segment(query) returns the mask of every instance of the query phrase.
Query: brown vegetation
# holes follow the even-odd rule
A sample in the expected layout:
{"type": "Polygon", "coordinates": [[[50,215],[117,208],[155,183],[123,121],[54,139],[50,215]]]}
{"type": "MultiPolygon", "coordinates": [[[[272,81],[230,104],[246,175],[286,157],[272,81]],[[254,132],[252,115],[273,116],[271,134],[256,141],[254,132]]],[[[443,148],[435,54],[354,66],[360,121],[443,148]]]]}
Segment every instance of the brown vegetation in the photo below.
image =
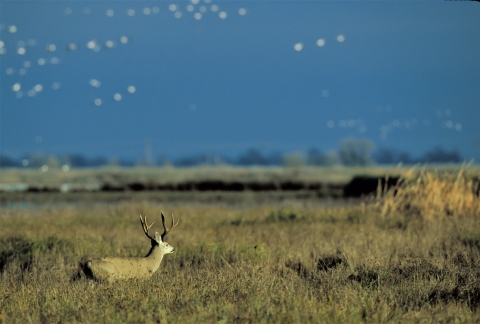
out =
{"type": "Polygon", "coordinates": [[[17,205],[2,208],[0,219],[0,322],[219,322],[416,322],[474,322],[480,319],[480,223],[478,188],[473,177],[464,173],[446,174],[425,172],[415,178],[405,180],[391,191],[381,194],[374,203],[364,203],[348,207],[329,207],[312,200],[304,201],[294,200],[278,203],[221,205],[217,204],[160,204],[153,202],[131,202],[111,204],[43,205],[34,208],[17,205]],[[150,280],[129,280],[117,283],[93,283],[87,280],[69,281],[83,255],[142,256],[145,246],[143,234],[138,232],[138,214],[159,215],[161,209],[173,212],[183,220],[170,239],[175,242],[175,253],[166,258],[150,280]]]}
{"type": "Polygon", "coordinates": [[[381,211],[382,216],[390,215],[395,213],[417,217],[428,218],[436,220],[441,217],[450,216],[455,216],[480,215],[480,202],[479,198],[480,188],[480,173],[471,172],[468,168],[463,167],[457,172],[441,172],[437,170],[427,170],[423,169],[417,172],[415,169],[411,169],[392,191],[388,188],[383,189],[380,183],[377,193],[378,203],[382,206],[381,211]]]}

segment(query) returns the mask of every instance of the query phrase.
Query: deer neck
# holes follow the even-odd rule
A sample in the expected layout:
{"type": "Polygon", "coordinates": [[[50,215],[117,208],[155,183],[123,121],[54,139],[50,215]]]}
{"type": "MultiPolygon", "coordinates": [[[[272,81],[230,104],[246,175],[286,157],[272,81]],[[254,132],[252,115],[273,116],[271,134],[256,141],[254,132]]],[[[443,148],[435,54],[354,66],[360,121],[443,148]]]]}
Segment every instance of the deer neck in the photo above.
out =
{"type": "Polygon", "coordinates": [[[158,268],[162,260],[165,253],[161,250],[159,246],[155,244],[153,244],[147,255],[146,254],[145,258],[152,260],[155,266],[155,270],[158,268]]]}

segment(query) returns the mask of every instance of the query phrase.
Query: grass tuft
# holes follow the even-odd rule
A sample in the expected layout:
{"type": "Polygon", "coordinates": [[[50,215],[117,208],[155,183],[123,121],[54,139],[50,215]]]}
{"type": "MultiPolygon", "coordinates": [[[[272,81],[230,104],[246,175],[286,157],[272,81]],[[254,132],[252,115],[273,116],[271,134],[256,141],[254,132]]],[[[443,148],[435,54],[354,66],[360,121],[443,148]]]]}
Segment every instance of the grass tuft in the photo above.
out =
{"type": "Polygon", "coordinates": [[[386,192],[379,186],[377,198],[377,205],[381,210],[381,215],[384,217],[396,214],[434,220],[439,217],[458,216],[474,216],[480,214],[480,173],[477,171],[471,171],[465,166],[455,172],[422,169],[418,172],[414,169],[407,173],[399,182],[397,186],[386,191],[386,192]]]}

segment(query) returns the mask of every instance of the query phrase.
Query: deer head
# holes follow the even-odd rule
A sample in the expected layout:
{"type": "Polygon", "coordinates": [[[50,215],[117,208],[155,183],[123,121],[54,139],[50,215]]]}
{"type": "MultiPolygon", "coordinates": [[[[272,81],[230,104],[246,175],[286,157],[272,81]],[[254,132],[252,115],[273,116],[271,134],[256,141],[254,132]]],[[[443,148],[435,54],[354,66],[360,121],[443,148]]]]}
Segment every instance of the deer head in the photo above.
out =
{"type": "Polygon", "coordinates": [[[147,220],[147,215],[143,219],[140,214],[140,221],[145,234],[149,238],[151,242],[152,250],[158,247],[163,253],[161,254],[174,253],[174,247],[168,244],[165,240],[166,235],[176,226],[177,226],[179,221],[175,222],[173,214],[172,215],[172,225],[167,229],[165,222],[165,218],[162,211],[161,215],[163,227],[165,232],[161,235],[156,231],[154,237],[150,236],[148,232],[151,227],[155,221],[148,225],[147,220]]]}

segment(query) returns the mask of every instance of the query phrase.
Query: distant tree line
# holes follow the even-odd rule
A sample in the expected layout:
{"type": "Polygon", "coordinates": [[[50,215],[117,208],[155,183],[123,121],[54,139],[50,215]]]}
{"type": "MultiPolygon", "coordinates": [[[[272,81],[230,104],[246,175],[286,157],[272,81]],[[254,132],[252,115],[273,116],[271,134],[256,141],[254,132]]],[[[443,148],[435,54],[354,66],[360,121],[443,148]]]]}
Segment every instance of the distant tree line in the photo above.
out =
{"type": "Polygon", "coordinates": [[[402,151],[398,151],[386,148],[382,148],[375,152],[373,158],[377,164],[395,164],[402,163],[406,164],[425,163],[460,163],[464,161],[460,154],[458,150],[454,149],[450,150],[443,149],[442,147],[437,146],[431,150],[427,151],[420,157],[413,157],[407,152],[402,151]]]}
{"type": "Polygon", "coordinates": [[[195,154],[172,160],[166,157],[161,157],[156,161],[147,163],[145,159],[125,159],[98,157],[89,158],[81,154],[67,154],[58,156],[40,153],[25,156],[21,158],[13,158],[6,155],[0,155],[0,167],[5,168],[10,167],[39,168],[47,166],[49,168],[58,168],[62,167],[75,168],[97,167],[111,165],[127,167],[137,166],[170,165],[177,167],[190,167],[204,165],[260,166],[279,166],[296,167],[304,165],[319,166],[341,165],[350,166],[364,166],[376,164],[396,164],[401,163],[405,164],[426,163],[459,163],[463,160],[458,150],[447,150],[440,147],[436,147],[426,152],[421,157],[412,157],[409,153],[388,148],[381,148],[376,150],[373,142],[367,139],[347,138],[340,141],[338,150],[325,152],[313,148],[305,152],[284,153],[278,152],[265,153],[258,149],[252,148],[241,153],[236,157],[231,157],[214,154],[195,154]]]}

